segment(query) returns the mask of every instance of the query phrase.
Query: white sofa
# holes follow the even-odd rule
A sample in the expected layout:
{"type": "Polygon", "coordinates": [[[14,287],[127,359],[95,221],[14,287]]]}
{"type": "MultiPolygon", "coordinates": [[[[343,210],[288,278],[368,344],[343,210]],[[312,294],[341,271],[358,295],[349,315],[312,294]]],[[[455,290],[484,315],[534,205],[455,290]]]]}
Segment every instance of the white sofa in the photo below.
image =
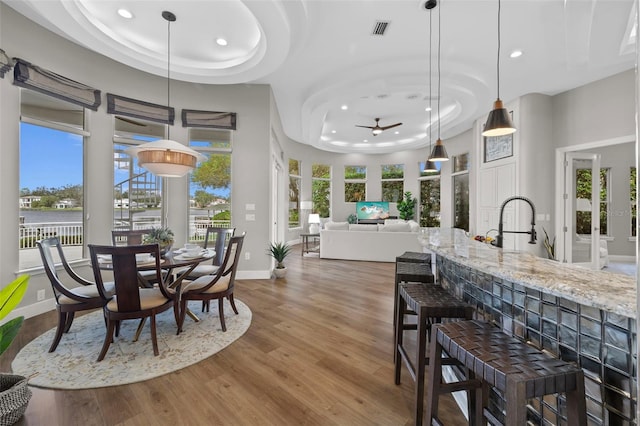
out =
{"type": "Polygon", "coordinates": [[[320,232],[320,257],[328,259],[359,260],[366,261],[395,262],[395,258],[407,251],[422,252],[422,247],[419,243],[418,238],[419,225],[415,221],[411,224],[407,223],[371,224],[349,224],[345,222],[328,222],[320,232]]]}

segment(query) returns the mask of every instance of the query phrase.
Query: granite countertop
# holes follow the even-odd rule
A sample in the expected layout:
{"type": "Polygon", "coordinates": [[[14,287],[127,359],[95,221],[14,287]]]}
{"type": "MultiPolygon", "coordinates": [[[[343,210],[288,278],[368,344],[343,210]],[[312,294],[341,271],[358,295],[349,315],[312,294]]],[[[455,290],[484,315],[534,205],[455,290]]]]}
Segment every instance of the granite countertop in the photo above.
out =
{"type": "Polygon", "coordinates": [[[636,278],[620,274],[606,272],[606,270],[596,271],[577,266],[538,257],[530,253],[499,248],[471,239],[462,230],[446,228],[422,228],[419,239],[424,247],[446,258],[475,269],[519,284],[586,305],[636,319],[636,278]]]}

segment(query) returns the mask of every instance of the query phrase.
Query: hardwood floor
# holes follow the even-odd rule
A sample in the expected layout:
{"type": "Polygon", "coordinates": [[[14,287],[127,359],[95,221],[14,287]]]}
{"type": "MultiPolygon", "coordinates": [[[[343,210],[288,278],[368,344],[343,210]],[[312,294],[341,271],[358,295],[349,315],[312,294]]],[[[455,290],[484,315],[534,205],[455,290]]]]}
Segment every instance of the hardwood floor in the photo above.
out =
{"type": "MultiPolygon", "coordinates": [[[[249,306],[253,314],[251,326],[245,335],[225,349],[200,363],[158,378],[125,386],[77,391],[61,391],[33,388],[33,397],[19,425],[201,425],[413,425],[413,382],[404,366],[401,386],[394,385],[392,332],[394,264],[388,263],[322,260],[312,255],[301,258],[299,245],[286,262],[288,267],[287,278],[279,280],[237,280],[235,295],[249,306]]],[[[55,326],[55,314],[51,312],[27,320],[13,344],[0,361],[0,371],[9,371],[11,361],[21,347],[43,332],[55,326]]],[[[450,396],[442,396],[440,407],[441,418],[448,426],[467,423],[450,396]]]]}

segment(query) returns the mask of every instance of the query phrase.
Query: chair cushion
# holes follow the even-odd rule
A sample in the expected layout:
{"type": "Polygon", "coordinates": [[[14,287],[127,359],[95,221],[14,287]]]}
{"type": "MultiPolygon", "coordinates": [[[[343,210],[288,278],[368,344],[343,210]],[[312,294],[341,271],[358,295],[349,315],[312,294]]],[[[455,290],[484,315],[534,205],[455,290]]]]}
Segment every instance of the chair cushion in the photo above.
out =
{"type": "MultiPolygon", "coordinates": [[[[152,308],[161,306],[169,301],[162,293],[158,288],[142,288],[139,290],[140,296],[140,300],[141,310],[151,309],[152,308]]],[[[118,312],[117,297],[116,296],[107,303],[106,308],[111,311],[118,312]]]]}
{"type": "MultiPolygon", "coordinates": [[[[184,280],[182,295],[187,294],[191,291],[200,289],[212,281],[212,276],[202,276],[193,281],[184,280]]],[[[230,280],[230,275],[226,275],[228,276],[221,277],[215,284],[205,291],[205,293],[209,294],[222,292],[227,290],[229,286],[230,280]]]]}
{"type": "Polygon", "coordinates": [[[195,267],[194,270],[189,273],[190,278],[191,277],[200,277],[206,275],[212,275],[216,273],[218,271],[219,267],[211,264],[200,264],[195,267]]]}
{"type": "MultiPolygon", "coordinates": [[[[86,297],[90,297],[95,298],[100,297],[96,285],[90,285],[86,286],[83,286],[70,289],[73,293],[79,296],[86,297]]],[[[58,301],[59,304],[78,304],[83,302],[75,300],[63,295],[61,295],[58,301]]],[[[113,295],[115,291],[114,284],[113,282],[105,282],[104,285],[106,291],[109,296],[113,295]]]]}

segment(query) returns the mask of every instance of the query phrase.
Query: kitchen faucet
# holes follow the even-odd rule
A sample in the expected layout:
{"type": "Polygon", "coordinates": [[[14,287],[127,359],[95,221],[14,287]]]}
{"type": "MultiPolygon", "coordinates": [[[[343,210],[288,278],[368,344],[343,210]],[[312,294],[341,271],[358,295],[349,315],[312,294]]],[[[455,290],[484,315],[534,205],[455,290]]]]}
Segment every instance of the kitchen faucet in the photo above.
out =
{"type": "Polygon", "coordinates": [[[496,238],[496,247],[503,248],[503,233],[515,233],[530,234],[531,237],[528,243],[531,244],[536,244],[535,217],[535,207],[532,201],[526,197],[520,196],[514,196],[506,199],[502,204],[500,210],[499,223],[498,230],[498,234],[496,238]],[[530,205],[532,212],[531,227],[531,231],[503,231],[503,213],[506,205],[513,200],[522,200],[526,202],[530,205]]]}

